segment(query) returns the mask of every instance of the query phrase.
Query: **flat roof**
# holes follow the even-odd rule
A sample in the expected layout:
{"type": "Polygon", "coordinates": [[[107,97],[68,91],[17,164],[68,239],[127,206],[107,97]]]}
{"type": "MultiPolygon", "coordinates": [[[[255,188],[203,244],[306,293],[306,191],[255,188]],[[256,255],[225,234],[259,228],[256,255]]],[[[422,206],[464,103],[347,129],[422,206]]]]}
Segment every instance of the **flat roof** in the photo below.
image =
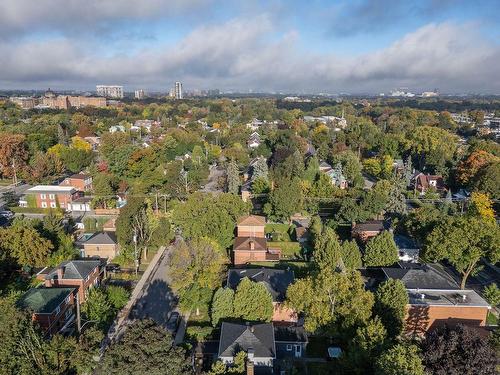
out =
{"type": "Polygon", "coordinates": [[[424,289],[408,289],[409,301],[410,305],[435,306],[478,307],[490,308],[490,305],[478,294],[472,290],[446,290],[424,289]]]}
{"type": "Polygon", "coordinates": [[[26,192],[65,192],[69,193],[76,190],[74,187],[70,186],[50,185],[37,185],[27,190],[26,192]]]}

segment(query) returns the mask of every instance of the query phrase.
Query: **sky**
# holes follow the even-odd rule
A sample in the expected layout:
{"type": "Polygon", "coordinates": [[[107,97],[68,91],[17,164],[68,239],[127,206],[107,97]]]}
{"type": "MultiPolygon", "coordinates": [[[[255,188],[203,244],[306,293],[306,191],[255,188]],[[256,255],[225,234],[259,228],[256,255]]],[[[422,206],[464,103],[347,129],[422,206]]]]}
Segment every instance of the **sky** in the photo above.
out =
{"type": "Polygon", "coordinates": [[[500,23],[498,19],[500,0],[310,0],[304,1],[278,0],[0,0],[0,89],[56,89],[95,90],[96,84],[120,84],[129,92],[140,88],[153,91],[168,91],[175,81],[182,81],[185,90],[214,89],[248,92],[324,93],[379,93],[402,87],[417,92],[439,89],[443,93],[471,93],[500,94],[500,23]]]}

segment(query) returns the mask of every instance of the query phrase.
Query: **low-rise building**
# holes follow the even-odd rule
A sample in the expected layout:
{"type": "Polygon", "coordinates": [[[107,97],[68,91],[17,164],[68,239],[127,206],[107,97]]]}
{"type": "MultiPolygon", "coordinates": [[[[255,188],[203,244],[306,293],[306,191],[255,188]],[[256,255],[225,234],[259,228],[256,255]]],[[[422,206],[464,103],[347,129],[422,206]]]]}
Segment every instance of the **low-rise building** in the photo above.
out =
{"type": "Polygon", "coordinates": [[[105,231],[96,233],[83,244],[83,251],[82,256],[87,257],[93,257],[106,258],[109,260],[113,259],[119,252],[119,247],[117,239],[115,233],[111,231],[105,231]]]}
{"type": "Polygon", "coordinates": [[[274,306],[272,321],[274,322],[287,323],[295,323],[298,319],[297,313],[291,309],[285,307],[284,303],[286,296],[286,292],[288,288],[294,281],[294,273],[290,270],[286,270],[263,268],[241,268],[239,269],[231,269],[228,271],[227,286],[232,289],[236,290],[237,287],[242,279],[246,277],[255,282],[260,282],[264,284],[271,295],[273,299],[273,308],[274,306]]]}
{"type": "Polygon", "coordinates": [[[83,196],[83,193],[78,191],[74,187],[70,186],[40,185],[38,185],[27,190],[24,197],[19,202],[20,207],[52,208],[60,208],[66,210],[71,211],[71,203],[75,200],[83,196]]]}
{"type": "Polygon", "coordinates": [[[40,327],[47,336],[51,336],[65,329],[75,318],[74,311],[76,289],[71,287],[55,288],[49,288],[42,287],[38,288],[33,288],[27,291],[18,301],[18,307],[29,310],[32,314],[32,318],[40,327]]]}
{"type": "Polygon", "coordinates": [[[447,191],[446,185],[445,185],[443,177],[439,175],[433,175],[421,173],[420,172],[412,176],[411,182],[414,190],[420,192],[420,194],[425,194],[429,189],[433,189],[439,193],[443,193],[447,191]]]}
{"type": "Polygon", "coordinates": [[[248,147],[251,148],[255,148],[259,147],[262,141],[260,136],[257,132],[253,132],[250,136],[247,142],[248,147]]]}
{"type": "Polygon", "coordinates": [[[371,238],[376,236],[386,229],[387,229],[386,223],[382,220],[373,220],[360,223],[352,223],[351,234],[352,238],[360,240],[362,242],[366,242],[371,238]]]}
{"type": "Polygon", "coordinates": [[[103,262],[100,260],[79,260],[65,261],[53,268],[45,268],[37,274],[37,278],[44,281],[45,288],[50,288],[69,287],[77,289],[80,304],[81,303],[85,302],[90,288],[99,286],[104,277],[105,269],[103,262]]]}
{"type": "Polygon", "coordinates": [[[92,177],[93,176],[81,173],[77,173],[79,174],[74,174],[64,179],[59,185],[62,186],[70,186],[74,188],[79,191],[87,192],[92,190],[93,187],[92,182],[92,177]]]}

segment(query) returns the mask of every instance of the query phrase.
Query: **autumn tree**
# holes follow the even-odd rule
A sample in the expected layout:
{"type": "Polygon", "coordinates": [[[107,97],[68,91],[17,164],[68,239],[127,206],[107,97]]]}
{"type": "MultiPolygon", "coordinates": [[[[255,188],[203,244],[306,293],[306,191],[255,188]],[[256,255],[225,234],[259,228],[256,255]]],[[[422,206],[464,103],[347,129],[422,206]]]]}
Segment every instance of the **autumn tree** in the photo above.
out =
{"type": "Polygon", "coordinates": [[[25,136],[21,134],[0,133],[0,177],[10,177],[14,176],[14,172],[20,173],[21,170],[25,167],[29,157],[25,136]]]}
{"type": "Polygon", "coordinates": [[[473,217],[448,217],[438,224],[428,236],[421,254],[422,259],[428,261],[437,261],[445,259],[449,261],[462,276],[461,288],[465,290],[467,278],[477,270],[477,264],[482,257],[489,259],[494,263],[500,259],[500,231],[498,225],[494,222],[485,221],[479,218],[473,217]]]}
{"type": "Polygon", "coordinates": [[[495,222],[495,213],[492,207],[492,201],[490,200],[488,195],[483,193],[473,192],[470,198],[470,204],[468,209],[467,214],[473,217],[476,217],[489,222],[495,222]]]}
{"type": "Polygon", "coordinates": [[[500,158],[497,157],[485,151],[481,150],[477,150],[470,153],[467,158],[461,161],[457,167],[457,180],[463,184],[468,185],[471,181],[477,174],[481,170],[493,162],[499,162],[500,158]]]}
{"type": "Polygon", "coordinates": [[[326,269],[313,276],[297,280],[287,289],[287,305],[299,313],[305,313],[305,329],[310,332],[323,332],[332,333],[362,325],[369,319],[374,301],[372,293],[366,291],[360,274],[356,271],[349,271],[345,273],[339,273],[330,269],[326,269]]]}
{"type": "Polygon", "coordinates": [[[398,249],[394,241],[392,233],[388,231],[384,231],[372,238],[367,242],[363,258],[365,266],[388,266],[394,264],[399,260],[398,253],[398,249]]]}

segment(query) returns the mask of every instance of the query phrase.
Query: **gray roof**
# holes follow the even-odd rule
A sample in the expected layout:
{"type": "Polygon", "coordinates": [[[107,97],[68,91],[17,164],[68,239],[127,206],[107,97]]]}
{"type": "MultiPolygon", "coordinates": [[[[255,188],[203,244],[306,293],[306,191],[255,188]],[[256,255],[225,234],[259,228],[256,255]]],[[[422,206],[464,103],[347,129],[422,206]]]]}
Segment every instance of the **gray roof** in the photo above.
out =
{"type": "Polygon", "coordinates": [[[62,262],[59,266],[54,268],[47,274],[46,279],[51,279],[57,277],[57,268],[63,267],[64,272],[63,275],[63,279],[68,279],[72,280],[77,279],[84,279],[97,267],[102,264],[100,260],[74,260],[62,262]]]}
{"type": "Polygon", "coordinates": [[[284,301],[288,287],[294,280],[294,273],[290,270],[286,270],[263,268],[257,268],[255,269],[247,268],[241,269],[230,269],[228,273],[227,286],[235,290],[242,278],[246,277],[255,282],[263,282],[273,297],[273,301],[284,301]]]}
{"type": "Polygon", "coordinates": [[[115,233],[111,232],[98,232],[83,244],[104,245],[109,245],[107,244],[113,245],[117,244],[117,239],[115,233]]]}
{"type": "Polygon", "coordinates": [[[277,326],[273,329],[275,329],[275,342],[292,342],[296,343],[301,342],[308,342],[306,331],[303,327],[293,326],[277,326]]]}
{"type": "Polygon", "coordinates": [[[218,355],[220,357],[233,357],[240,351],[248,352],[249,349],[253,349],[255,357],[275,358],[275,345],[273,325],[271,323],[255,324],[243,324],[223,322],[222,324],[221,331],[218,355]]]}
{"type": "Polygon", "coordinates": [[[464,306],[473,307],[489,307],[488,301],[486,301],[473,290],[458,290],[442,291],[419,289],[418,291],[412,290],[408,291],[410,305],[422,305],[427,306],[431,305],[436,306],[450,306],[459,307],[464,306]]]}
{"type": "Polygon", "coordinates": [[[435,269],[435,268],[430,265],[424,265],[414,264],[412,265],[407,265],[407,268],[382,268],[383,271],[388,278],[397,279],[401,280],[407,289],[423,289],[446,290],[458,290],[459,288],[458,284],[448,275],[435,269]]]}
{"type": "Polygon", "coordinates": [[[29,290],[19,299],[18,304],[19,307],[27,309],[39,314],[50,314],[76,289],[72,288],[45,288],[33,288],[29,290]]]}

